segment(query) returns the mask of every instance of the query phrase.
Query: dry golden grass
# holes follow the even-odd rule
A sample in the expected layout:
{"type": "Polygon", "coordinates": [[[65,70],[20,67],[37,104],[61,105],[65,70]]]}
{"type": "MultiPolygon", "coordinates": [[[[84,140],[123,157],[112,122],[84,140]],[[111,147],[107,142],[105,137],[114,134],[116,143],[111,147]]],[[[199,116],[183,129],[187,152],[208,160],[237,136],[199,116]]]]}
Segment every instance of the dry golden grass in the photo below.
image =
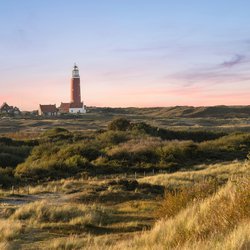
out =
{"type": "MultiPolygon", "coordinates": [[[[51,193],[65,193],[81,188],[91,185],[97,182],[97,179],[99,184],[97,185],[102,184],[103,180],[98,180],[97,178],[88,179],[84,178],[80,179],[69,178],[67,179],[63,179],[55,181],[51,181],[40,184],[33,186],[27,186],[21,187],[17,190],[16,188],[15,190],[15,194],[28,194],[28,193],[33,195],[51,193]]],[[[3,196],[10,194],[10,191],[7,192],[6,190],[0,189],[0,197],[3,196]]]]}
{"type": "Polygon", "coordinates": [[[197,241],[194,243],[188,243],[183,246],[182,247],[183,250],[201,250],[199,249],[208,250],[219,250],[223,249],[224,250],[246,250],[250,249],[250,241],[249,237],[250,233],[250,222],[244,222],[246,223],[242,223],[233,230],[225,237],[218,237],[218,239],[212,239],[214,240],[209,239],[204,241],[197,241]]]}
{"type": "Polygon", "coordinates": [[[237,161],[230,163],[221,163],[210,165],[205,165],[197,166],[197,170],[191,171],[187,171],[181,172],[181,171],[170,174],[161,174],[153,176],[142,178],[138,181],[142,183],[147,183],[161,185],[172,188],[177,188],[183,186],[189,186],[194,184],[192,183],[196,183],[211,178],[216,178],[220,182],[225,182],[229,179],[235,179],[239,178],[243,176],[250,177],[250,163],[247,161],[237,161]]]}
{"type": "Polygon", "coordinates": [[[73,247],[69,248],[65,248],[69,241],[66,239],[51,243],[54,248],[60,245],[60,249],[97,249],[122,250],[126,249],[147,250],[186,249],[215,249],[236,250],[240,249],[245,250],[249,249],[250,245],[250,180],[243,178],[235,182],[230,182],[215,194],[208,198],[199,200],[180,211],[176,216],[169,218],[164,218],[157,222],[153,229],[147,232],[143,232],[140,236],[135,237],[131,240],[122,240],[111,244],[107,237],[101,241],[92,236],[87,241],[80,237],[76,237],[70,240],[73,247]]]}
{"type": "Polygon", "coordinates": [[[129,142],[122,143],[117,146],[113,147],[112,149],[108,151],[108,155],[112,156],[120,154],[124,152],[131,153],[141,152],[148,151],[157,147],[163,145],[163,143],[160,138],[154,137],[150,137],[148,136],[144,138],[133,139],[128,141],[129,142]]]}
{"type": "MultiPolygon", "coordinates": [[[[31,193],[37,193],[39,197],[45,197],[47,192],[55,192],[51,197],[53,202],[44,200],[18,206],[0,221],[0,249],[12,249],[13,239],[17,240],[17,244],[38,249],[87,249],[91,250],[108,249],[112,250],[140,249],[147,250],[155,249],[159,250],[168,249],[224,249],[228,250],[237,249],[249,249],[250,240],[249,236],[250,228],[250,181],[242,176],[249,176],[249,162],[234,162],[229,164],[217,164],[203,167],[196,171],[167,174],[143,178],[140,182],[163,183],[167,186],[178,188],[177,193],[169,193],[162,205],[161,218],[150,231],[137,233],[145,227],[140,227],[140,222],[147,213],[148,218],[153,220],[153,213],[158,209],[159,200],[141,201],[124,201],[112,206],[111,210],[103,209],[99,206],[83,205],[69,202],[73,195],[78,195],[88,188],[93,189],[94,193],[100,187],[107,184],[109,180],[99,180],[69,179],[50,182],[29,188],[31,193]],[[211,182],[203,182],[204,178],[217,176],[220,184],[233,176],[238,176],[232,179],[222,188],[217,187],[217,182],[211,185],[211,182]],[[41,232],[43,238],[41,243],[39,237],[28,243],[22,240],[35,231],[41,232]],[[49,231],[56,234],[53,241],[46,232],[49,231]],[[129,229],[136,228],[134,233],[129,229]],[[24,230],[22,225],[26,225],[24,230]],[[135,233],[136,237],[132,238],[135,233]]],[[[116,189],[97,192],[99,193],[108,192],[113,199],[116,189]]]]}
{"type": "Polygon", "coordinates": [[[205,245],[205,242],[210,242],[211,245],[222,244],[226,247],[221,249],[248,249],[245,247],[250,245],[250,236],[245,233],[249,231],[250,215],[249,206],[250,208],[250,180],[246,179],[243,179],[235,183],[231,182],[229,183],[217,193],[211,197],[201,202],[198,202],[185,209],[180,211],[175,217],[167,219],[163,219],[157,223],[153,229],[149,232],[143,233],[140,238],[136,238],[128,244],[123,245],[123,249],[185,249],[187,245],[195,246],[197,243],[205,245]],[[240,231],[244,232],[241,235],[240,231]]]}
{"type": "Polygon", "coordinates": [[[199,202],[204,199],[216,192],[218,187],[218,184],[216,180],[208,180],[210,181],[199,182],[187,188],[188,187],[182,187],[178,189],[169,191],[170,190],[166,190],[165,196],[160,208],[157,214],[161,217],[172,217],[179,213],[181,210],[185,208],[192,203],[195,203],[199,202]]]}
{"type": "Polygon", "coordinates": [[[1,244],[7,244],[6,242],[11,241],[12,240],[16,238],[22,231],[22,224],[21,222],[9,219],[6,220],[2,219],[0,221],[0,242],[5,242],[1,244]]]}
{"type": "Polygon", "coordinates": [[[61,223],[72,225],[80,225],[82,226],[92,224],[97,224],[101,223],[101,220],[105,213],[103,209],[94,205],[92,206],[88,206],[77,204],[60,204],[50,203],[46,200],[41,200],[43,201],[38,201],[27,204],[20,207],[13,213],[10,218],[16,221],[28,221],[28,224],[35,224],[41,226],[39,227],[47,226],[47,224],[54,224],[58,223],[63,224],[61,223]]]}

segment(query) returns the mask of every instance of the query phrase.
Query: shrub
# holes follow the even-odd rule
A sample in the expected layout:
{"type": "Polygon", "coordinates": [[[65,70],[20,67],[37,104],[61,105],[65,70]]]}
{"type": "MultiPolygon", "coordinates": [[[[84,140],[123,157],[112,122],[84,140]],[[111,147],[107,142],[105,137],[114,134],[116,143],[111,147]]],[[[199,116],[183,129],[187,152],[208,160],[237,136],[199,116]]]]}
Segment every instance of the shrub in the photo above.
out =
{"type": "Polygon", "coordinates": [[[43,135],[46,136],[51,136],[56,135],[62,133],[71,133],[66,129],[58,127],[54,128],[53,128],[46,131],[43,135]]]}
{"type": "Polygon", "coordinates": [[[186,164],[189,161],[193,160],[195,161],[197,147],[196,144],[191,141],[170,141],[159,147],[157,148],[157,152],[159,156],[161,159],[161,164],[174,162],[177,163],[182,163],[186,164]]]}
{"type": "Polygon", "coordinates": [[[122,144],[120,144],[108,150],[107,155],[113,160],[125,161],[132,165],[136,164],[147,163],[157,163],[158,159],[158,156],[156,152],[156,148],[160,145],[162,144],[161,140],[156,138],[150,137],[145,137],[147,138],[135,139],[134,139],[122,144]]]}
{"type": "Polygon", "coordinates": [[[5,167],[14,167],[18,165],[19,163],[23,162],[23,158],[20,157],[16,155],[14,155],[7,153],[0,153],[0,166],[5,167]]]}
{"type": "Polygon", "coordinates": [[[126,132],[120,131],[109,131],[102,133],[96,137],[99,143],[103,144],[104,148],[106,146],[118,145],[117,144],[124,142],[128,140],[128,134],[126,132]]]}
{"type": "Polygon", "coordinates": [[[221,138],[211,141],[201,142],[203,143],[198,144],[198,153],[200,157],[208,159],[230,160],[233,160],[237,158],[240,159],[245,159],[247,156],[248,152],[250,148],[250,134],[230,134],[232,135],[225,136],[221,138]]]}
{"type": "Polygon", "coordinates": [[[94,160],[100,156],[101,154],[98,147],[94,144],[93,144],[86,142],[82,141],[84,142],[73,144],[68,146],[62,147],[58,150],[58,152],[57,156],[61,159],[65,159],[65,160],[70,157],[77,155],[81,156],[89,160],[90,161],[94,160]]]}
{"type": "Polygon", "coordinates": [[[88,159],[85,158],[79,155],[75,155],[65,160],[65,162],[66,166],[74,168],[80,167],[81,168],[89,166],[89,162],[88,159]]]}
{"type": "Polygon", "coordinates": [[[130,127],[130,121],[125,118],[117,118],[111,122],[108,126],[109,131],[110,130],[119,131],[125,131],[129,129],[130,127]]]}
{"type": "Polygon", "coordinates": [[[42,135],[43,141],[58,142],[68,140],[66,141],[71,141],[73,140],[73,136],[72,133],[67,130],[63,128],[53,128],[48,130],[42,135]]]}
{"type": "Polygon", "coordinates": [[[13,173],[13,169],[11,168],[0,168],[0,187],[4,187],[5,188],[10,186],[16,183],[17,181],[17,179],[15,179],[13,173]]]}
{"type": "Polygon", "coordinates": [[[24,144],[20,142],[20,146],[19,144],[15,145],[12,144],[14,144],[13,142],[10,146],[8,142],[7,144],[9,145],[5,145],[0,143],[0,166],[5,167],[15,167],[20,163],[21,163],[27,158],[30,153],[32,147],[25,145],[24,144]]]}

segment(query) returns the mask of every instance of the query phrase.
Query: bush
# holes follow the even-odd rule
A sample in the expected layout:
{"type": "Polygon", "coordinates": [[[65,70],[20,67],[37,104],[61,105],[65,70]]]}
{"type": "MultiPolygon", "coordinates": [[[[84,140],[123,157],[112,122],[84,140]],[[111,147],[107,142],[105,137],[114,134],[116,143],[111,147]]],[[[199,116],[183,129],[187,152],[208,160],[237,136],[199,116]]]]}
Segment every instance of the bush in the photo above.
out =
{"type": "Polygon", "coordinates": [[[134,139],[122,144],[120,144],[108,150],[107,154],[110,158],[111,160],[115,160],[124,161],[133,166],[134,165],[140,165],[143,163],[157,163],[158,161],[158,156],[156,150],[157,147],[162,144],[161,140],[156,138],[150,137],[145,137],[147,138],[139,139],[134,139]]]}
{"type": "Polygon", "coordinates": [[[163,146],[157,148],[157,152],[161,160],[161,164],[164,163],[176,162],[177,163],[187,163],[187,161],[195,160],[196,152],[197,148],[196,144],[191,141],[173,141],[165,143],[163,146]]]}
{"type": "Polygon", "coordinates": [[[89,162],[88,159],[85,158],[79,155],[75,155],[67,159],[66,160],[65,162],[66,166],[73,168],[83,168],[89,166],[89,162]]]}
{"type": "Polygon", "coordinates": [[[58,128],[53,128],[46,131],[43,135],[46,136],[53,136],[59,134],[66,134],[70,133],[68,130],[63,128],[57,127],[58,128]]]}
{"type": "Polygon", "coordinates": [[[232,135],[225,136],[221,138],[211,141],[203,142],[199,144],[197,149],[198,153],[201,158],[212,159],[224,160],[245,159],[247,158],[247,155],[250,148],[250,134],[230,134],[232,135]]]}
{"type": "Polygon", "coordinates": [[[18,165],[19,163],[23,162],[23,158],[19,157],[19,156],[7,153],[0,153],[0,166],[5,167],[14,167],[18,165]]]}
{"type": "MultiPolygon", "coordinates": [[[[30,152],[32,147],[26,145],[22,142],[17,143],[17,145],[15,145],[14,141],[10,140],[12,141],[10,145],[9,142],[6,144],[0,143],[0,166],[3,167],[16,167],[18,164],[23,162],[28,156],[30,152]]],[[[4,140],[5,142],[7,141],[5,140],[4,140]]]]}
{"type": "Polygon", "coordinates": [[[101,154],[98,147],[94,144],[92,144],[84,141],[80,143],[71,144],[73,145],[65,146],[60,148],[57,154],[58,156],[58,158],[66,160],[69,156],[70,157],[77,155],[81,156],[89,160],[90,161],[94,160],[100,156],[101,154]]]}
{"type": "Polygon", "coordinates": [[[18,180],[14,178],[13,169],[11,168],[0,168],[0,187],[6,188],[10,186],[15,184],[17,181],[18,180]]]}
{"type": "Polygon", "coordinates": [[[130,127],[130,121],[125,118],[117,118],[111,122],[108,126],[109,131],[110,130],[119,131],[127,131],[130,127]]]}
{"type": "Polygon", "coordinates": [[[102,133],[96,137],[99,143],[103,144],[104,148],[106,146],[110,146],[120,144],[118,143],[126,142],[128,139],[128,134],[126,132],[120,131],[109,131],[102,133]]]}
{"type": "Polygon", "coordinates": [[[64,141],[66,140],[70,142],[73,140],[73,134],[67,130],[63,128],[52,128],[54,129],[50,129],[45,132],[42,137],[43,139],[43,141],[56,142],[64,141]]]}
{"type": "Polygon", "coordinates": [[[46,142],[36,147],[32,150],[31,154],[24,163],[18,165],[15,171],[15,176],[20,177],[27,178],[31,180],[38,180],[46,178],[57,179],[61,177],[66,177],[75,174],[85,168],[89,166],[89,161],[96,159],[100,154],[98,150],[92,145],[81,143],[74,144],[67,146],[62,145],[54,142],[46,142]]]}

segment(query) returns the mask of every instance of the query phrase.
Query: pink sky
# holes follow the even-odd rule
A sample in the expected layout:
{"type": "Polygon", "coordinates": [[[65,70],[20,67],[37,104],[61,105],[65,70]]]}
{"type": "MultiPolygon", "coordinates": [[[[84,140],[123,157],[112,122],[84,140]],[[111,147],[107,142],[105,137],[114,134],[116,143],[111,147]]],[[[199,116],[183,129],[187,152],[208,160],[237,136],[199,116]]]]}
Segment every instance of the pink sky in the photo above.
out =
{"type": "MultiPolygon", "coordinates": [[[[172,79],[168,79],[173,84],[166,84],[166,78],[162,84],[158,81],[156,87],[145,79],[146,85],[142,82],[133,84],[133,80],[126,84],[126,80],[123,80],[117,85],[113,83],[109,79],[101,81],[96,79],[95,83],[90,75],[87,79],[81,81],[82,93],[82,99],[87,106],[133,107],[151,107],[184,105],[199,106],[228,105],[249,105],[250,90],[248,88],[248,82],[241,84],[241,89],[237,83],[228,84],[226,89],[224,84],[215,85],[209,84],[209,80],[201,82],[203,84],[196,84],[189,86],[182,86],[172,79]]],[[[60,102],[68,102],[70,94],[70,79],[68,75],[67,77],[48,81],[44,79],[37,81],[35,85],[29,82],[25,83],[22,87],[22,82],[16,87],[0,94],[0,102],[4,101],[12,105],[18,106],[23,110],[33,110],[37,109],[39,104],[55,104],[60,105],[60,102]]]]}
{"type": "Polygon", "coordinates": [[[69,101],[71,72],[74,62],[78,64],[81,76],[82,98],[86,106],[127,107],[131,106],[142,107],[189,105],[195,106],[232,105],[248,105],[250,93],[250,43],[249,32],[250,28],[249,1],[216,0],[206,1],[172,1],[158,0],[154,1],[114,0],[105,1],[85,0],[74,0],[74,4],[66,0],[20,1],[19,0],[0,1],[0,103],[5,102],[19,107],[23,110],[37,110],[40,104],[58,104],[69,101]]]}

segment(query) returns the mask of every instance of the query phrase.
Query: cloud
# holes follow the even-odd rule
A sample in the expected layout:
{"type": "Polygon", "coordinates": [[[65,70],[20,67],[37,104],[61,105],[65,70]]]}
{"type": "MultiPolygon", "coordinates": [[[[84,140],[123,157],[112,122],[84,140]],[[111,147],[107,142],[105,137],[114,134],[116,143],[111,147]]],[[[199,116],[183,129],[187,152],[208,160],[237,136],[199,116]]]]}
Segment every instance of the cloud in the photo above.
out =
{"type": "Polygon", "coordinates": [[[182,72],[178,72],[169,76],[164,77],[167,79],[177,80],[184,87],[189,87],[195,84],[206,84],[213,85],[237,82],[250,81],[250,72],[243,66],[250,63],[250,57],[246,54],[247,55],[239,54],[235,54],[230,60],[226,60],[222,63],[211,66],[190,69],[182,72]]]}
{"type": "Polygon", "coordinates": [[[164,46],[154,46],[150,47],[134,48],[123,48],[117,49],[114,51],[119,52],[145,52],[158,51],[170,49],[170,46],[166,45],[167,46],[162,45],[164,46]]]}
{"type": "Polygon", "coordinates": [[[237,54],[233,56],[230,60],[226,61],[223,62],[220,66],[227,68],[230,68],[237,65],[245,62],[246,58],[246,56],[244,55],[239,55],[237,54]]]}

